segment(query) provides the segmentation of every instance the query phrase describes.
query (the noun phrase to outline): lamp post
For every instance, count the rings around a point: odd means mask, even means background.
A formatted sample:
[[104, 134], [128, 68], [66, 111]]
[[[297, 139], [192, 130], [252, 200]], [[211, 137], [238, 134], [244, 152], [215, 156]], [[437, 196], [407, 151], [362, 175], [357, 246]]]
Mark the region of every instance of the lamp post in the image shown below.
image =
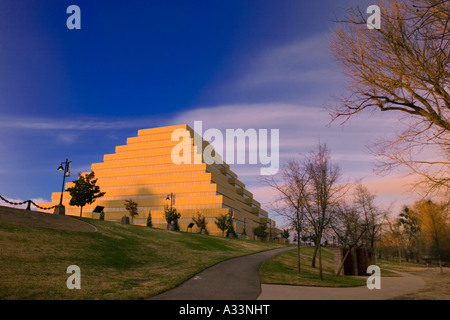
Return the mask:
[[60, 201], [59, 205], [55, 206], [54, 214], [65, 215], [65, 208], [63, 204], [62, 204], [64, 188], [65, 186], [65, 178], [70, 175], [70, 171], [71, 163], [67, 158], [66, 161], [61, 163], [57, 170], [59, 171], [63, 171], [63, 179], [61, 192]]
[[170, 210], [172, 210], [172, 207], [174, 203], [174, 196], [176, 196], [172, 193], [171, 192], [168, 196], [167, 194], [166, 200], [169, 201], [170, 199]]

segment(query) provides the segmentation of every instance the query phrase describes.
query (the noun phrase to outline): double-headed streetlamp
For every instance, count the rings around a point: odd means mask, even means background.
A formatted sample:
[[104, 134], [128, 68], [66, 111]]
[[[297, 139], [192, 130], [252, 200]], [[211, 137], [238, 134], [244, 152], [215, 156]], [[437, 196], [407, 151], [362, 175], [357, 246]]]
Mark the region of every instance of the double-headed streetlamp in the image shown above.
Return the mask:
[[61, 192], [60, 201], [59, 205], [55, 206], [54, 214], [65, 215], [65, 208], [63, 204], [62, 204], [64, 188], [65, 186], [65, 180], [66, 176], [70, 176], [70, 172], [71, 162], [66, 159], [66, 161], [61, 163], [57, 170], [59, 171], [63, 171], [63, 179]]

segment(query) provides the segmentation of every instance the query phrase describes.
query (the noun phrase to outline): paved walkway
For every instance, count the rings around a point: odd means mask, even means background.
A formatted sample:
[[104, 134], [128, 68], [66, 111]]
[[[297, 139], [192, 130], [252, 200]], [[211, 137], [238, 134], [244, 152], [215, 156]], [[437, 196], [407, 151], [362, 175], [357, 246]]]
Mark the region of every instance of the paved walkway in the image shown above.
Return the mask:
[[259, 274], [259, 269], [263, 261], [280, 253], [294, 248], [288, 247], [261, 252], [243, 257], [234, 258], [225, 261], [207, 269], [185, 282], [178, 287], [151, 298], [153, 300], [255, 300], [261, 292], [261, 288]]
[[151, 298], [151, 300], [270, 300], [384, 300], [416, 291], [425, 286], [425, 281], [420, 277], [402, 272], [400, 277], [381, 277], [381, 289], [368, 290], [367, 286], [347, 288], [331, 288], [300, 286], [260, 284], [259, 269], [263, 261], [284, 251], [295, 249], [291, 247], [287, 247], [236, 258], [225, 261], [207, 269], [173, 289]]
[[420, 277], [406, 273], [401, 273], [402, 277], [381, 277], [381, 289], [376, 289], [370, 290], [365, 286], [361, 287], [343, 288], [330, 288], [316, 287], [298, 286], [262, 284], [262, 291], [258, 298], [260, 300], [384, 300], [399, 296], [416, 291], [425, 286], [425, 281]]

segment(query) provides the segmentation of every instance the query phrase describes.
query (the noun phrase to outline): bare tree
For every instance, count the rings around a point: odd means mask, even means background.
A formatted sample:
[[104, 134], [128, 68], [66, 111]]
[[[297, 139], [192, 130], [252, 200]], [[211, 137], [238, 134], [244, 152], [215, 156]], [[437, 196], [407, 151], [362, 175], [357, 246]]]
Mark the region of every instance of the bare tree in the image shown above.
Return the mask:
[[332, 229], [337, 237], [339, 243], [346, 252], [336, 274], [339, 275], [347, 257], [353, 248], [363, 247], [370, 248], [374, 257], [376, 257], [375, 246], [376, 241], [380, 239], [382, 224], [386, 211], [381, 209], [375, 202], [376, 197], [362, 184], [359, 182], [354, 185], [352, 198], [340, 201], [330, 224]]
[[204, 231], [205, 234], [208, 234], [208, 232], [206, 228], [206, 217], [202, 214], [199, 212], [197, 212], [197, 218], [192, 218], [192, 219], [198, 228], [200, 234]]
[[378, 110], [384, 112], [398, 112], [405, 127], [396, 137], [378, 142], [372, 150], [383, 159], [378, 166], [379, 172], [387, 172], [400, 166], [422, 178], [416, 187], [425, 186], [428, 192], [439, 191], [449, 192], [450, 188], [450, 97], [449, 89], [450, 69], [450, 0], [419, 0], [405, 1], [391, 0], [380, 5], [382, 21], [381, 28], [369, 30], [366, 26], [367, 14], [359, 8], [348, 9], [346, 18], [341, 21], [335, 32], [330, 44], [334, 57], [342, 66], [350, 81], [348, 94], [340, 99], [340, 103], [331, 107], [333, 119], [341, 118], [345, 120], [364, 110]]
[[383, 236], [383, 242], [387, 245], [392, 246], [390, 247], [396, 248], [400, 265], [402, 262], [402, 252], [405, 246], [405, 236], [402, 230], [402, 226], [398, 218], [389, 218], [385, 215], [384, 227], [385, 225]]
[[308, 172], [305, 164], [298, 160], [289, 160], [282, 168], [280, 173], [281, 181], [277, 181], [276, 176], [266, 176], [262, 178], [263, 182], [277, 191], [278, 196], [274, 202], [273, 208], [277, 215], [286, 220], [290, 226], [293, 226], [296, 232], [297, 240], [297, 268], [299, 273], [301, 269], [300, 255], [301, 239], [301, 234], [303, 229], [305, 205], [307, 197], [306, 191], [309, 180]]
[[319, 257], [319, 277], [323, 281], [321, 244], [324, 232], [329, 225], [333, 212], [336, 208], [338, 202], [345, 193], [346, 186], [339, 185], [340, 171], [339, 167], [331, 162], [331, 154], [326, 144], [319, 143], [317, 150], [312, 152], [307, 156], [306, 165], [308, 177], [306, 196], [304, 200], [305, 208], [305, 217], [314, 231], [314, 235], [316, 240], [316, 244], [313, 256], [312, 267], [315, 267], [317, 253]]
[[344, 249], [345, 253], [336, 273], [336, 275], [340, 275], [347, 258], [353, 248], [361, 246], [363, 243], [361, 240], [364, 235], [367, 231], [367, 227], [364, 223], [364, 218], [361, 213], [354, 204], [347, 201], [343, 201], [338, 206], [332, 221], [331, 227], [337, 238], [339, 244]]
[[311, 266], [316, 267], [316, 257], [319, 256], [319, 275], [321, 280], [323, 280], [322, 266], [321, 245], [325, 230], [327, 229], [331, 220], [332, 214], [338, 201], [346, 191], [347, 185], [342, 185], [337, 182], [340, 177], [340, 171], [338, 166], [331, 163], [331, 154], [326, 144], [319, 143], [316, 150], [309, 153], [302, 159], [297, 161], [295, 160], [288, 161], [281, 171], [281, 182], [277, 181], [273, 176], [262, 178], [265, 183], [278, 191], [279, 196], [276, 200], [274, 206], [274, 211], [279, 215], [285, 218], [296, 229], [297, 233], [298, 270], [300, 270], [300, 252], [301, 234], [306, 227], [312, 230], [311, 237], [315, 239], [315, 247]]
[[382, 224], [383, 217], [388, 213], [375, 203], [376, 196], [369, 191], [365, 186], [360, 183], [356, 184], [356, 192], [355, 203], [357, 210], [361, 212], [362, 218], [362, 224], [364, 224], [366, 231], [364, 235], [365, 245], [366, 247], [370, 248], [375, 258], [376, 258], [376, 249], [375, 247], [376, 241], [380, 239]]

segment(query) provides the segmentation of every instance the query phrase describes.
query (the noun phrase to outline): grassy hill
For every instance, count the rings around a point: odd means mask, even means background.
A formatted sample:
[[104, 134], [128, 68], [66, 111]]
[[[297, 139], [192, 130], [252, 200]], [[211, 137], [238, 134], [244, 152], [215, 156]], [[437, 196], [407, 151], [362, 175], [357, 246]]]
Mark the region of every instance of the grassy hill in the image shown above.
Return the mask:
[[[97, 220], [54, 216], [50, 214], [0, 207], [0, 299], [145, 299], [176, 286], [202, 270], [223, 260], [282, 246], [278, 244], [232, 239], [181, 232], [175, 232]], [[65, 272], [70, 265], [78, 265], [81, 271], [81, 290], [69, 290], [66, 285], [66, 281], [70, 275]], [[87, 226], [86, 222], [95, 227]]]

